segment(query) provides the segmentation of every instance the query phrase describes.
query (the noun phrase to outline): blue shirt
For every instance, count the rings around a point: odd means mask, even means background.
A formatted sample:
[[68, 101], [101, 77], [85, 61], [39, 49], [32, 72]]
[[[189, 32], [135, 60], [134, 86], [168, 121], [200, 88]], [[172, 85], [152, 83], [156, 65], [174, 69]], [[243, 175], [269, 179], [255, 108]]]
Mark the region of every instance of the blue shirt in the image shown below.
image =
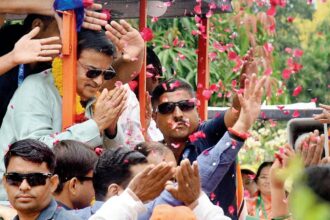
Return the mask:
[[[179, 164], [182, 159], [187, 158], [192, 162], [198, 160], [200, 178], [203, 191], [210, 196], [211, 201], [215, 204], [220, 205], [223, 209], [225, 214], [233, 219], [237, 219], [236, 199], [236, 165], [235, 163], [238, 152], [244, 144], [244, 140], [234, 136], [228, 132], [224, 122], [224, 116], [220, 116], [205, 122], [198, 127], [197, 131], [205, 132], [206, 138], [198, 138], [194, 143], [187, 142], [185, 149], [180, 159]], [[149, 219], [155, 207], [160, 204], [168, 204], [174, 206], [183, 205], [183, 203], [175, 200], [169, 192], [163, 191], [161, 195], [153, 201], [147, 204], [148, 212], [139, 216], [139, 220], [145, 220]], [[234, 207], [234, 212], [230, 214], [229, 207]]]
[[102, 201], [97, 201], [91, 206], [89, 206], [83, 209], [75, 210], [70, 210], [69, 212], [79, 217], [83, 220], [88, 220], [91, 216], [95, 214], [97, 210], [101, 208], [101, 206], [105, 203]]
[[[80, 218], [76, 216], [71, 214], [67, 211], [65, 210], [61, 207], [59, 207], [54, 199], [52, 199], [49, 205], [43, 210], [42, 211], [38, 217], [37, 220], [81, 220]], [[19, 220], [19, 217], [17, 216], [12, 220]]]

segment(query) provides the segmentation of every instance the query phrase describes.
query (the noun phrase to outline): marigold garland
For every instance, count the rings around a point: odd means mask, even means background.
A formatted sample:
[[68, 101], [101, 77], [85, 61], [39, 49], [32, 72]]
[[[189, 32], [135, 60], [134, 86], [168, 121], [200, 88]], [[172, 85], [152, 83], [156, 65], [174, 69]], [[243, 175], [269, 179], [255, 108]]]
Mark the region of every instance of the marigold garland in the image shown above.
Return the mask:
[[[61, 58], [57, 57], [53, 60], [52, 65], [52, 73], [54, 80], [55, 87], [56, 87], [59, 92], [60, 96], [63, 97], [63, 69], [62, 71], [63, 62]], [[85, 111], [85, 109], [81, 104], [81, 100], [79, 95], [76, 95], [76, 116], [79, 116], [84, 115]]]

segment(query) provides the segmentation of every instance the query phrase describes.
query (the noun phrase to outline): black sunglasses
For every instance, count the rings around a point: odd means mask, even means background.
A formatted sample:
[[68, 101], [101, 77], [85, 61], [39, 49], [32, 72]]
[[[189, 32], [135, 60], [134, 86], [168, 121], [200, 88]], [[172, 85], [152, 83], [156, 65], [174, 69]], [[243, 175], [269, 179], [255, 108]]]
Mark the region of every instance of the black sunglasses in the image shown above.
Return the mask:
[[9, 173], [5, 173], [4, 175], [6, 179], [6, 182], [10, 185], [16, 186], [20, 186], [24, 179], [26, 179], [26, 180], [31, 187], [36, 186], [45, 185], [47, 179], [53, 176], [51, 173], [30, 173], [24, 174], [13, 172]]
[[83, 64], [79, 61], [78, 62], [83, 68], [87, 70], [86, 75], [87, 77], [92, 79], [96, 78], [102, 74], [103, 74], [104, 80], [109, 80], [115, 77], [116, 76], [116, 72], [111, 65], [110, 68], [106, 70], [96, 69], [94, 69]]
[[184, 101], [174, 102], [165, 102], [159, 105], [157, 108], [156, 112], [158, 112], [162, 114], [166, 114], [173, 113], [175, 109], [176, 105], [177, 106], [179, 107], [181, 111], [185, 112], [194, 109], [195, 105], [195, 102], [190, 100], [182, 100]]

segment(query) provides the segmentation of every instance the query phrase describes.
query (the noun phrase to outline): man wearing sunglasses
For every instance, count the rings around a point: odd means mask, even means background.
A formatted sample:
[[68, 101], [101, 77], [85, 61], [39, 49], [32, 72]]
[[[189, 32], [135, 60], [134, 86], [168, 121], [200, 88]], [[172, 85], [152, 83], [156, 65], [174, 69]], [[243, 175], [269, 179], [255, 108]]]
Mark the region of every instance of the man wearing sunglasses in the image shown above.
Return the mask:
[[56, 188], [58, 183], [58, 175], [53, 175], [55, 167], [55, 155], [48, 146], [36, 140], [28, 139], [16, 142], [12, 144], [5, 156], [4, 160], [6, 171], [3, 176], [3, 181], [10, 203], [13, 208], [17, 210], [17, 215], [14, 220], [22, 219], [47, 220], [55, 219], [78, 220], [78, 218], [72, 215], [57, 205], [56, 201], [51, 197]]
[[200, 173], [202, 181], [202, 189], [210, 196], [212, 193], [211, 200], [215, 203], [220, 202], [225, 214], [233, 219], [237, 219], [235, 184], [236, 166], [235, 162], [239, 149], [243, 146], [244, 141], [247, 137], [247, 132], [259, 115], [263, 91], [262, 87], [267, 79], [264, 77], [259, 81], [254, 74], [249, 80], [245, 80], [244, 85], [244, 95], [238, 94], [241, 110], [237, 121], [233, 119], [232, 109], [228, 110], [225, 114], [200, 124], [196, 104], [195, 94], [191, 86], [186, 82], [182, 80], [172, 79], [164, 81], [154, 89], [152, 96], [152, 103], [154, 111], [153, 116], [159, 129], [161, 130], [164, 136], [164, 142], [173, 152], [178, 163], [187, 158], [192, 162], [197, 159], [200, 166]]
[[[89, 30], [82, 29], [78, 34], [77, 57], [77, 95], [79, 95], [81, 100], [81, 105], [85, 108], [84, 119], [62, 131], [62, 99], [59, 87], [56, 83], [57, 79], [53, 75], [51, 69], [38, 74], [31, 75], [25, 79], [20, 87], [16, 92], [10, 103], [0, 131], [0, 137], [1, 141], [0, 146], [0, 159], [3, 151], [5, 151], [11, 143], [22, 139], [29, 138], [37, 139], [45, 143], [50, 147], [59, 141], [69, 139], [86, 143], [93, 148], [98, 146], [103, 145], [105, 139], [114, 138], [117, 134], [117, 121], [126, 105], [126, 89], [121, 86], [116, 87], [110, 91], [104, 89], [96, 101], [96, 96], [106, 81], [115, 80], [117, 76], [112, 68], [112, 64], [116, 56], [116, 48], [111, 39], [117, 43], [122, 44], [123, 42], [117, 40], [112, 36], [120, 32], [121, 38], [128, 38], [127, 41], [131, 40], [125, 48], [123, 53], [123, 57], [127, 56], [129, 51], [125, 51], [131, 44], [141, 39], [143, 48], [143, 40], [138, 31], [134, 29], [123, 20], [120, 24], [112, 21], [113, 26], [109, 26], [107, 32], [102, 31], [98, 32]], [[139, 39], [133, 41], [131, 37]], [[125, 66], [130, 66], [129, 61]], [[6, 199], [0, 196], [0, 200]], [[4, 169], [1, 167], [0, 172]]]
[[93, 178], [93, 170], [98, 158], [96, 153], [87, 144], [72, 140], [62, 140], [53, 147], [53, 151], [56, 157], [56, 163], [55, 172], [53, 172], [59, 176], [59, 183], [54, 195], [55, 198], [59, 205], [68, 210], [73, 209], [81, 209], [90, 205], [95, 195], [92, 182]]

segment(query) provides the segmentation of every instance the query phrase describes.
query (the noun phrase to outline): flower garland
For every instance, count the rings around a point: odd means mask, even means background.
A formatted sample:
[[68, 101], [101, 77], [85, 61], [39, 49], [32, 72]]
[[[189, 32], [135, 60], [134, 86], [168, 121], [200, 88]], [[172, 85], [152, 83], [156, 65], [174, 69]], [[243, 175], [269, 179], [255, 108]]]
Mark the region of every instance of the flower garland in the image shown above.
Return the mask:
[[[62, 70], [63, 63], [62, 59], [58, 57], [57, 57], [53, 60], [52, 65], [52, 73], [54, 80], [55, 87], [56, 87], [59, 92], [60, 96], [63, 97], [63, 68]], [[86, 120], [88, 118], [85, 118], [85, 109], [81, 104], [81, 100], [79, 95], [76, 95], [76, 110], [75, 121], [76, 123], [80, 123]]]

